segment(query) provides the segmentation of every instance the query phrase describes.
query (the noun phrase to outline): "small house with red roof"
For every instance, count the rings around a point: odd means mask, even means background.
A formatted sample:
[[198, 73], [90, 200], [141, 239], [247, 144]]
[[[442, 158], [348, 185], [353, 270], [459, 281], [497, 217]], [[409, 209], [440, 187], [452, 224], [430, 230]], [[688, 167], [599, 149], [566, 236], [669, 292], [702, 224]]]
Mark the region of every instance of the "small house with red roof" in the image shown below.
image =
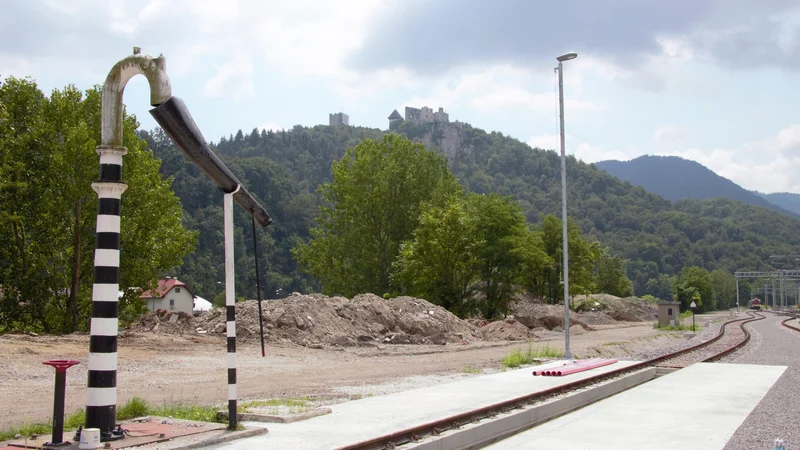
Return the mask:
[[186, 284], [175, 278], [169, 277], [160, 281], [159, 279], [157, 288], [154, 293], [149, 290], [142, 293], [139, 298], [145, 299], [148, 309], [152, 311], [163, 309], [168, 311], [183, 312], [188, 314], [192, 314], [194, 307], [194, 302], [195, 296]]

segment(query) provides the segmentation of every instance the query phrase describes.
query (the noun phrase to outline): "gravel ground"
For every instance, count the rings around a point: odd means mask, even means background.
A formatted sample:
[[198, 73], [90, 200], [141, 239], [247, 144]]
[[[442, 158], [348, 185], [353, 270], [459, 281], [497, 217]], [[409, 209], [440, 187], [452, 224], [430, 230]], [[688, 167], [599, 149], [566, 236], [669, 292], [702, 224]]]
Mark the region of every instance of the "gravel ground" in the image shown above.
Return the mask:
[[[699, 323], [696, 325], [703, 326], [702, 330], [693, 337], [684, 341], [671, 345], [651, 348], [641, 352], [635, 353], [629, 356], [628, 359], [633, 360], [643, 361], [655, 358], [666, 354], [671, 353], [693, 346], [710, 339], [717, 335], [723, 322], [734, 319], [736, 315], [722, 315], [721, 313], [717, 319], [716, 317], [714, 322], [708, 321], [704, 323]], [[742, 318], [747, 317], [743, 311], [739, 317]]]
[[[736, 450], [771, 449], [777, 437], [782, 439], [786, 449], [800, 449], [800, 395], [796, 389], [800, 384], [800, 333], [788, 329], [779, 323], [787, 317], [767, 314], [767, 319], [746, 325], [751, 330], [752, 338], [745, 348], [728, 358], [724, 362], [743, 364], [784, 365], [789, 367], [768, 393], [751, 413], [727, 444], [725, 449]], [[792, 324], [800, 326], [795, 319]]]

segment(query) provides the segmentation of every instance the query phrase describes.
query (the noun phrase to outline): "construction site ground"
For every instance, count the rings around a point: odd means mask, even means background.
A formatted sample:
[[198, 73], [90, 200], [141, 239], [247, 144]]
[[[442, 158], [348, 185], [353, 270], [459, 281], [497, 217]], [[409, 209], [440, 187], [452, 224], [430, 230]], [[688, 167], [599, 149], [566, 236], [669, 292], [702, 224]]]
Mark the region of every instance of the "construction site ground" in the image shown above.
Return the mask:
[[[308, 397], [318, 404], [329, 404], [369, 396], [386, 394], [505, 370], [500, 360], [512, 350], [545, 347], [564, 350], [563, 331], [523, 327], [529, 332], [524, 339], [506, 340], [482, 336], [480, 329], [492, 324], [474, 324], [464, 321], [475, 338], [445, 339], [446, 343], [397, 344], [387, 343], [388, 336], [372, 334], [376, 341], [352, 345], [306, 345], [286, 339], [270, 339], [263, 358], [258, 339], [243, 339], [237, 349], [239, 398], [245, 400]], [[227, 396], [226, 351], [224, 333], [171, 333], [145, 331], [134, 327], [119, 338], [119, 365], [117, 383], [118, 405], [135, 396], [153, 403], [223, 405]], [[35, 422], [47, 422], [52, 414], [54, 372], [41, 361], [52, 359], [74, 359], [81, 362], [67, 372], [66, 411], [71, 412], [83, 407], [85, 398], [89, 336], [78, 333], [64, 336], [37, 336], [14, 334], [0, 335], [0, 406], [0, 428]], [[683, 333], [654, 330], [653, 320], [626, 321], [571, 327], [572, 352], [580, 357], [626, 357], [649, 354], [687, 343]], [[697, 317], [697, 325], [729, 317], [728, 311]], [[520, 324], [510, 318], [505, 324], [515, 327]]]

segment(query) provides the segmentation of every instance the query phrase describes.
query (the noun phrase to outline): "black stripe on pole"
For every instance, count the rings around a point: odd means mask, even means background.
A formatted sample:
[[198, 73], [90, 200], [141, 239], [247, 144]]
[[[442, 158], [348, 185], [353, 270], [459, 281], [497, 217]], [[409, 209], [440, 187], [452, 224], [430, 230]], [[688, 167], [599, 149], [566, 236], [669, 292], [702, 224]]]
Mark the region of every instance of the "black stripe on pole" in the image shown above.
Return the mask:
[[121, 181], [121, 176], [122, 166], [118, 164], [100, 164], [99, 181], [104, 182], [117, 182]]
[[120, 233], [116, 232], [98, 232], [96, 235], [96, 249], [107, 249], [120, 250]]
[[118, 216], [121, 215], [121, 200], [114, 198], [100, 198], [98, 202], [98, 215], [114, 215]]
[[118, 318], [118, 301], [92, 301], [92, 318]]
[[90, 344], [89, 349], [90, 353], [117, 353], [117, 336], [101, 336], [91, 335], [90, 338]]
[[227, 340], [227, 352], [230, 353], [235, 353], [236, 351], [236, 338], [234, 337], [228, 337]]
[[118, 284], [119, 280], [119, 267], [109, 266], [94, 266], [94, 279], [96, 284]]
[[228, 384], [236, 384], [237, 382], [237, 378], [236, 369], [234, 368], [228, 368]]
[[226, 321], [229, 322], [234, 322], [235, 320], [235, 306], [231, 305], [227, 305], [226, 308]]
[[98, 371], [90, 370], [88, 373], [88, 387], [103, 388], [116, 387], [117, 373], [115, 370], [103, 371]]
[[116, 405], [110, 405], [106, 406], [86, 406], [86, 421], [87, 427], [90, 423], [94, 427], [103, 430], [113, 430], [115, 427]]
[[258, 246], [255, 222], [255, 218], [253, 215], [252, 220], [252, 227], [254, 251], [255, 266], [256, 280], [259, 323], [260, 336], [262, 355], [262, 357], [265, 357], [265, 349], [263, 327], [263, 321], [261, 303], [262, 301], [260, 283], [260, 279], [258, 251]]

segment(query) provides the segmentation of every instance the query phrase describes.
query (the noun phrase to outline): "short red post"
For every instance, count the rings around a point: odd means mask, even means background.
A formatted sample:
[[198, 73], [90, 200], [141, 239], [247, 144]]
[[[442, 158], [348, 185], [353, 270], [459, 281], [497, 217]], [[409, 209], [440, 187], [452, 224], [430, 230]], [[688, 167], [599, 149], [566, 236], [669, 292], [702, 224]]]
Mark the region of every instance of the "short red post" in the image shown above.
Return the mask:
[[79, 361], [71, 360], [49, 360], [42, 363], [54, 367], [56, 371], [55, 384], [55, 390], [52, 433], [52, 442], [45, 445], [70, 445], [69, 441], [63, 443], [63, 434], [65, 407], [66, 372], [69, 367], [79, 364]]

